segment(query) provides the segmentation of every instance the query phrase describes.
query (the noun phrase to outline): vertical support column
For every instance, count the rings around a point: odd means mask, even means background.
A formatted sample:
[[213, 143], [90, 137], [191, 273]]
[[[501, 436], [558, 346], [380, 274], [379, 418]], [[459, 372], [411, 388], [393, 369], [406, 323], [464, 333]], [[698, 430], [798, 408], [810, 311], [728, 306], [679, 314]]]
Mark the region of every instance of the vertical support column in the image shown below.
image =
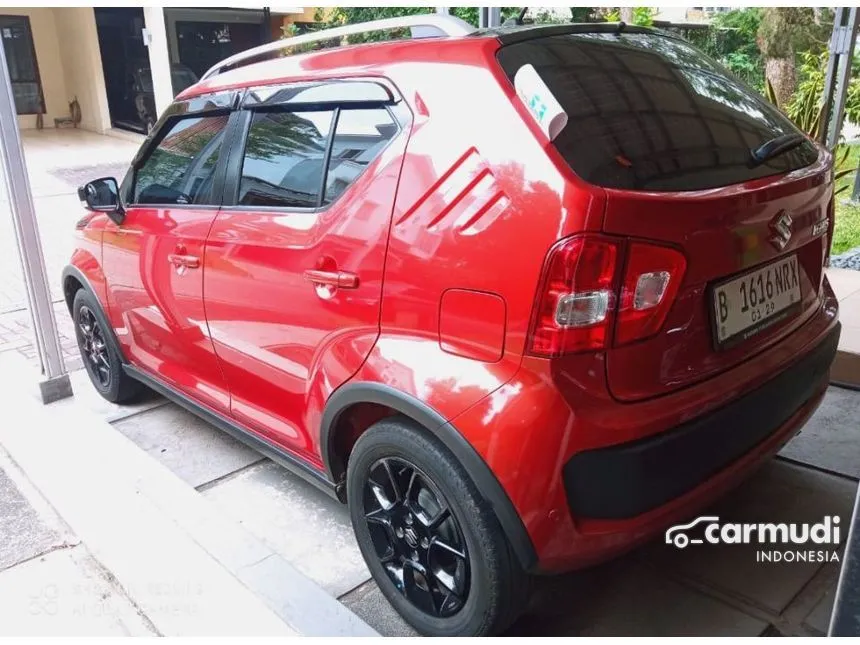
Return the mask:
[[831, 52], [832, 57], [838, 52], [839, 60], [837, 79], [837, 89], [832, 118], [829, 125], [828, 147], [833, 148], [837, 145], [843, 122], [845, 100], [847, 95], [858, 28], [858, 11], [856, 7], [851, 7], [847, 12], [847, 24], [841, 28], [841, 38], [834, 44], [837, 49]]
[[47, 403], [70, 396], [72, 392], [70, 381], [62, 360], [61, 352], [35, 212], [16, 116], [13, 94], [9, 77], [4, 45], [0, 44], [0, 153], [2, 157], [3, 171], [22, 264], [32, 326], [44, 378], [39, 384], [42, 401]]
[[156, 110], [160, 116], [172, 102], [174, 97], [171, 78], [169, 52], [164, 11], [162, 7], [150, 7], [143, 7], [144, 17], [147, 35], [143, 41], [147, 44]]
[[442, 15], [449, 15], [449, 8], [447, 7], [436, 7], [436, 13]]
[[497, 27], [501, 26], [501, 7], [488, 7], [488, 19], [489, 27]]

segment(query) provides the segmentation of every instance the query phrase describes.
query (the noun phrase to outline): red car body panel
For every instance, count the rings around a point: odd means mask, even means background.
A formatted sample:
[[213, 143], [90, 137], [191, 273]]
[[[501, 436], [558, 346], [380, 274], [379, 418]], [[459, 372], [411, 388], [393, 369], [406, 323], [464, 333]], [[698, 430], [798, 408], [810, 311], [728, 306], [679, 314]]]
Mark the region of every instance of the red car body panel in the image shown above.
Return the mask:
[[[397, 91], [411, 115], [395, 139], [335, 204], [319, 213], [226, 208], [175, 209], [131, 208], [121, 227], [93, 216], [71, 263], [91, 280], [129, 362], [296, 456], [322, 474], [327, 468], [320, 425], [331, 397], [345, 384], [380, 383], [420, 403], [451, 424], [490, 468], [525, 526], [541, 570], [552, 571], [586, 565], [631, 547], [672, 521], [686, 517], [733, 485], [792, 436], [820, 401], [820, 390], [764, 441], [687, 493], [636, 517], [620, 520], [576, 517], [569, 509], [561, 468], [573, 455], [658, 435], [728, 404], [765, 383], [815, 347], [837, 326], [837, 305], [822, 270], [828, 239], [811, 233], [832, 198], [831, 158], [823, 152], [816, 164], [793, 173], [705, 191], [658, 193], [599, 188], [581, 180], [533, 121], [497, 62], [498, 40], [478, 37], [451, 40], [401, 41], [311, 53], [246, 66], [209, 79], [185, 91], [178, 100], [226, 90], [330, 78], [381, 78]], [[629, 345], [547, 359], [528, 353], [529, 331], [548, 251], [562, 238], [588, 232], [651, 240], [681, 249], [689, 261], [682, 285], [659, 335]], [[785, 252], [797, 251], [802, 269], [802, 314], [734, 348], [715, 353], [709, 330], [707, 285], [777, 257], [767, 240], [769, 220], [782, 208], [797, 213], [797, 234]], [[303, 274], [314, 268], [357, 275], [358, 287], [321, 294]], [[167, 256], [180, 253], [200, 258], [200, 268], [178, 275]], [[454, 99], [454, 88], [469, 88], [468, 96], [480, 98], [480, 118], [463, 118], [474, 108]], [[356, 430], [384, 414], [376, 409], [353, 421]]]
[[[203, 272], [198, 269], [203, 260], [206, 237], [218, 211], [210, 208], [162, 208], [133, 206], [127, 210], [126, 219], [120, 227], [110, 221], [104, 226], [102, 266], [108, 278], [108, 298], [112, 324], [123, 352], [132, 362], [215, 410], [229, 411], [229, 391], [207, 330], [203, 299]], [[179, 272], [171, 261], [173, 255], [194, 257], [199, 265]]]

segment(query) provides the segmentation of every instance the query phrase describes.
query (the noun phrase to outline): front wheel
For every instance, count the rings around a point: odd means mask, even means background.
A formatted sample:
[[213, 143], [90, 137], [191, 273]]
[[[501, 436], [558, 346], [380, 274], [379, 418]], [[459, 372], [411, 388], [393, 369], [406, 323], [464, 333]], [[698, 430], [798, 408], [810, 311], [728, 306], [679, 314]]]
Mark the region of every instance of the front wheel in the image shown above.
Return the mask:
[[525, 576], [515, 559], [491, 506], [482, 498], [464, 468], [443, 445], [405, 417], [394, 417], [378, 422], [359, 438], [350, 457], [347, 475], [347, 494], [353, 527], [360, 549], [377, 584], [390, 603], [420, 634], [431, 636], [472, 636], [496, 634], [509, 625], [525, 607], [527, 599]]
[[78, 347], [85, 367], [92, 384], [102, 397], [113, 403], [125, 403], [133, 401], [145, 389], [142, 384], [134, 380], [123, 371], [119, 350], [115, 345], [106, 322], [101, 313], [100, 305], [91, 294], [81, 288], [75, 295], [72, 310]]

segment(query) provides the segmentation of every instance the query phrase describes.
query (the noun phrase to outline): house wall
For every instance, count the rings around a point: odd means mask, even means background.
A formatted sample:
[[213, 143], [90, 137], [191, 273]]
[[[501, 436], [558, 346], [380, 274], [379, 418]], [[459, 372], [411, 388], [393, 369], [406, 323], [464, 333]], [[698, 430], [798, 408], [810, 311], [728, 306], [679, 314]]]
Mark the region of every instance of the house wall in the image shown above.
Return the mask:
[[65, 78], [66, 91], [70, 100], [76, 97], [80, 105], [82, 118], [79, 127], [97, 132], [103, 133], [111, 127], [109, 112], [94, 12], [92, 7], [64, 7], [53, 9], [58, 30], [60, 51]]
[[[64, 76], [64, 72], [58, 40], [58, 35], [54, 12], [52, 8], [16, 8], [0, 7], [0, 15], [8, 15], [27, 16], [29, 19], [45, 103], [46, 113], [43, 117], [45, 127], [53, 127], [53, 118], [69, 115], [68, 96]], [[31, 129], [36, 127], [37, 119], [36, 115], [18, 115], [18, 124], [20, 129]]]

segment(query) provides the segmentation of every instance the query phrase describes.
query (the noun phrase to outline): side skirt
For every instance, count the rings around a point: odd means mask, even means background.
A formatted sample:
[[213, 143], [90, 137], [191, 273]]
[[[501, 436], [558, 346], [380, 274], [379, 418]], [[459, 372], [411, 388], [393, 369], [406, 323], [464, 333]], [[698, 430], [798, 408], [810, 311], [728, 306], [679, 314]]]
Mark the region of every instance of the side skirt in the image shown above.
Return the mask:
[[318, 488], [333, 498], [338, 499], [334, 483], [321, 472], [315, 470], [288, 452], [266, 439], [239, 425], [234, 421], [202, 406], [176, 390], [129, 364], [124, 364], [123, 369], [129, 376], [141, 382], [177, 404], [257, 451]]

